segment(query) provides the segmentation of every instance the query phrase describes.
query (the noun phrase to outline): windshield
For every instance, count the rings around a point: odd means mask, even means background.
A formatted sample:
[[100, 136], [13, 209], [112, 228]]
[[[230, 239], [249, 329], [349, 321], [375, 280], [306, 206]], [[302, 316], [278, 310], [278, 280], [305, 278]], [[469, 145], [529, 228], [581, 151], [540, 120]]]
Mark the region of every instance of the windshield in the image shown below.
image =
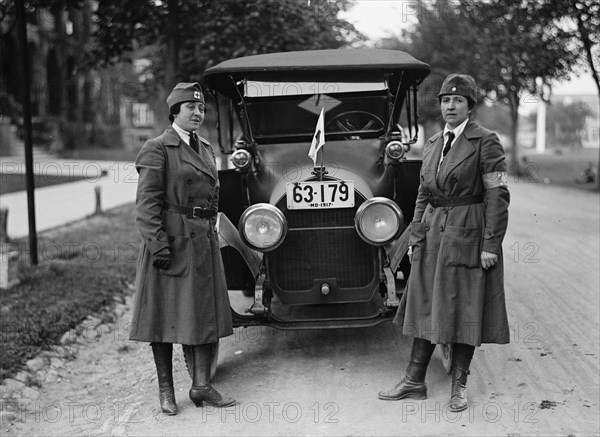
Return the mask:
[[324, 123], [326, 136], [337, 134], [349, 139], [370, 138], [376, 138], [384, 132], [388, 116], [387, 91], [378, 92], [301, 95], [288, 95], [284, 97], [256, 98], [247, 98], [246, 102], [249, 119], [254, 137], [258, 140], [263, 139], [275, 138], [282, 139], [287, 138], [309, 137], [314, 134], [316, 125], [321, 109], [324, 109]]

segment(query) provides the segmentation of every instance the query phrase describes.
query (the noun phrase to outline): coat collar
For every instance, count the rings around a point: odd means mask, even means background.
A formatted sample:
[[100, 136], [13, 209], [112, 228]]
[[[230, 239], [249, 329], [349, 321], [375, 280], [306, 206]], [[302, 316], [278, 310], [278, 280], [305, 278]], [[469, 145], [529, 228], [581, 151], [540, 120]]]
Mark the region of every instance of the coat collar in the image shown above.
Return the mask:
[[169, 125], [165, 130], [163, 134], [163, 135], [164, 146], [179, 147], [180, 145], [181, 138], [180, 137], [172, 126], [173, 125]]
[[468, 139], [472, 139], [481, 138], [483, 135], [480, 125], [470, 120], [465, 127], [463, 131], [463, 135]]
[[[440, 168], [436, 178], [438, 183], [439, 187], [443, 187], [447, 178], [451, 174], [454, 169], [475, 152], [475, 148], [472, 144], [470, 140], [482, 137], [482, 133], [479, 125], [471, 121], [469, 121], [446, 157]], [[439, 147], [441, 150], [443, 140], [439, 140]]]
[[[198, 137], [200, 141], [199, 148], [199, 154], [197, 154], [188, 147], [183, 141], [172, 126], [168, 126], [163, 134], [164, 145], [168, 147], [181, 147], [181, 155], [183, 161], [191, 165], [216, 180], [218, 176], [216, 172], [216, 166], [214, 169], [207, 164], [208, 160], [213, 160], [211, 154], [203, 144], [208, 142], [202, 138]], [[183, 144], [186, 147], [182, 147]]]
[[423, 150], [422, 163], [423, 161], [422, 176], [422, 183], [425, 183], [427, 186], [432, 187], [436, 186], [436, 179], [437, 167], [441, 151], [441, 132], [431, 137]]

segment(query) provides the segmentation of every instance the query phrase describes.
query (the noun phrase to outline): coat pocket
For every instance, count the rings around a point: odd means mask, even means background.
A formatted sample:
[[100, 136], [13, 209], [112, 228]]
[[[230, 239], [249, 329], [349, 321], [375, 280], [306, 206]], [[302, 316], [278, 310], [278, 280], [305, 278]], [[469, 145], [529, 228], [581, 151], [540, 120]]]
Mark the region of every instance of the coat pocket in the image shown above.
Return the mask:
[[480, 267], [480, 257], [483, 234], [481, 228], [469, 228], [454, 226], [447, 226], [442, 237], [441, 244], [441, 260], [444, 265], [448, 266], [474, 268]]
[[191, 238], [182, 236], [169, 236], [169, 242], [171, 250], [171, 266], [167, 269], [159, 269], [159, 272], [168, 276], [177, 276], [181, 277], [186, 276], [189, 274], [191, 259]]
[[422, 222], [414, 222], [410, 224], [410, 230], [409, 245], [413, 247], [413, 251], [412, 260], [413, 263], [421, 259], [421, 253], [426, 243], [426, 224]]

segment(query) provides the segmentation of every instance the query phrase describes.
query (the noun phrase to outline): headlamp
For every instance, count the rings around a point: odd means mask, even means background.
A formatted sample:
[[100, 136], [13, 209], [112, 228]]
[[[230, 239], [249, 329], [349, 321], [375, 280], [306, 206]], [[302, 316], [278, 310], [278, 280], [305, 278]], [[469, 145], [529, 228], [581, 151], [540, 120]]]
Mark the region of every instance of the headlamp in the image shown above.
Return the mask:
[[401, 159], [404, 155], [406, 150], [403, 144], [399, 141], [394, 140], [390, 142], [386, 145], [386, 153], [388, 157], [392, 160], [397, 161]]
[[251, 154], [247, 150], [243, 149], [239, 149], [234, 152], [231, 157], [231, 161], [236, 168], [241, 170], [245, 170], [249, 168], [251, 163]]
[[374, 197], [364, 202], [358, 209], [355, 216], [355, 227], [360, 237], [367, 243], [378, 246], [386, 244], [398, 237], [403, 221], [403, 215], [397, 204], [391, 200], [383, 197]]
[[285, 217], [279, 209], [272, 205], [265, 203], [258, 203], [247, 208], [242, 215], [238, 227], [239, 233], [246, 244], [258, 251], [265, 252], [273, 250], [279, 246], [283, 241], [287, 232], [287, 222]]

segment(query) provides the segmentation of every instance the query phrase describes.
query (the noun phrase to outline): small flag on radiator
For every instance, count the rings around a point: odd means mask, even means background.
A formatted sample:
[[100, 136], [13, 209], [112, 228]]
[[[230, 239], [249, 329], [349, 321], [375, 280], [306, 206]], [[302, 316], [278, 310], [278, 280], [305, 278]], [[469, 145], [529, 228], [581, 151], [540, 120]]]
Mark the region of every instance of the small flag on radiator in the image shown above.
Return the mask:
[[310, 157], [311, 157], [314, 163], [314, 167], [318, 167], [316, 162], [317, 158], [317, 154], [319, 150], [325, 143], [324, 120], [324, 108], [322, 108], [318, 119], [316, 127], [315, 132], [308, 155]]

